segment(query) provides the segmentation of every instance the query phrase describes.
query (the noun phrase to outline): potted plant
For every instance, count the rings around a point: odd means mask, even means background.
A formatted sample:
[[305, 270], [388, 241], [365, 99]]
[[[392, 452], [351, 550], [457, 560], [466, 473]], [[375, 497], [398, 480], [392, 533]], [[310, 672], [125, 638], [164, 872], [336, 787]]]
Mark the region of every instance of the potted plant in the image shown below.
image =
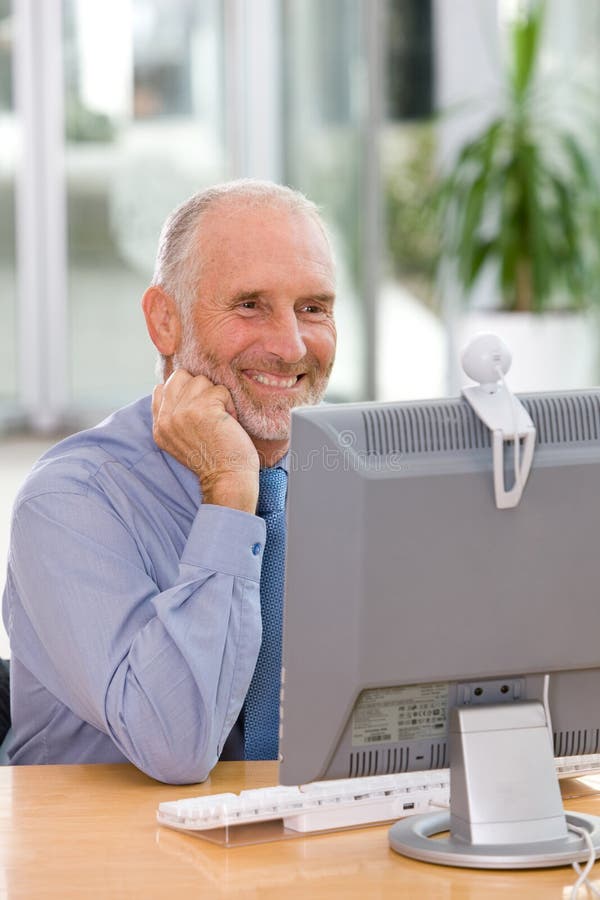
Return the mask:
[[[568, 318], [558, 313], [587, 311], [600, 297], [599, 275], [600, 209], [600, 187], [590, 144], [597, 122], [580, 114], [576, 125], [568, 120], [565, 110], [551, 109], [554, 98], [550, 80], [540, 85], [539, 61], [543, 35], [545, 2], [536, 0], [509, 25], [502, 106], [498, 114], [477, 135], [465, 143], [444, 179], [439, 193], [442, 228], [443, 259], [450, 263], [455, 283], [468, 296], [486, 270], [496, 291], [495, 304], [505, 315], [486, 330], [513, 329], [516, 320], [526, 337], [518, 340], [520, 354], [531, 355], [549, 324], [540, 314], [552, 311], [560, 321], [558, 343], [565, 340]], [[575, 386], [581, 375], [558, 375], [551, 385], [537, 362], [539, 385], [531, 379], [526, 388]], [[478, 316], [466, 328], [468, 333], [485, 327], [485, 320]], [[552, 367], [556, 371], [555, 350], [543, 351]], [[574, 112], [572, 95], [567, 111]]]

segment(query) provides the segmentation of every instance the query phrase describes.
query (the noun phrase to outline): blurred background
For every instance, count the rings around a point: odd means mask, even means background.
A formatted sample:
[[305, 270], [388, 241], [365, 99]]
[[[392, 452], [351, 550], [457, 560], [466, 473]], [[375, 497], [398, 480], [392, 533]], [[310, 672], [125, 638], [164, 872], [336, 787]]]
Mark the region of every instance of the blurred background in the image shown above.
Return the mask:
[[[456, 357], [467, 335], [489, 329], [504, 335], [515, 355], [509, 382], [516, 390], [589, 386], [598, 383], [598, 185], [600, 85], [600, 4], [586, 0], [547, 0], [547, 4], [489, 0], [0, 0], [0, 588], [3, 581], [12, 499], [31, 464], [48, 445], [152, 389], [155, 355], [140, 312], [140, 299], [151, 275], [158, 234], [167, 212], [193, 192], [216, 181], [243, 176], [268, 178], [299, 187], [320, 205], [333, 235], [339, 274], [339, 353], [329, 400], [408, 399], [456, 394], [462, 384]], [[0, 656], [9, 652], [0, 634]]]

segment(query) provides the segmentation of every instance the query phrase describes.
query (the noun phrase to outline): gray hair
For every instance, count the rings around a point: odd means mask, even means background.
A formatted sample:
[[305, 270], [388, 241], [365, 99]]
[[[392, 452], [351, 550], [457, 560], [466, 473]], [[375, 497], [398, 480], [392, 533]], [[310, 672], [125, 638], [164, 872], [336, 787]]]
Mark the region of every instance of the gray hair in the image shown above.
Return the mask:
[[223, 200], [238, 201], [248, 207], [277, 206], [309, 215], [320, 225], [327, 240], [327, 234], [316, 205], [299, 191], [273, 182], [250, 179], [242, 179], [217, 185], [195, 194], [174, 210], [167, 219], [160, 234], [157, 255], [151, 284], [162, 287], [175, 301], [183, 314], [193, 305], [201, 277], [202, 257], [197, 240], [202, 217], [212, 205]]

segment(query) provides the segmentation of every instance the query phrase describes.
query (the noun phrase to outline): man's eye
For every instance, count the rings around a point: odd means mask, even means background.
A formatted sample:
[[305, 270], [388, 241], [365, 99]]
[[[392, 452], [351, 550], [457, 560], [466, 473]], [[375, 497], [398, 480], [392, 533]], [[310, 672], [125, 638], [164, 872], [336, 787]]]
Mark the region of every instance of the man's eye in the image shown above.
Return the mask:
[[243, 301], [240, 305], [241, 308], [246, 309], [256, 309], [257, 305], [257, 302], [253, 300], [246, 300], [248, 301]]
[[313, 314], [325, 314], [326, 310], [321, 306], [313, 304], [307, 304], [302, 307], [302, 312]]

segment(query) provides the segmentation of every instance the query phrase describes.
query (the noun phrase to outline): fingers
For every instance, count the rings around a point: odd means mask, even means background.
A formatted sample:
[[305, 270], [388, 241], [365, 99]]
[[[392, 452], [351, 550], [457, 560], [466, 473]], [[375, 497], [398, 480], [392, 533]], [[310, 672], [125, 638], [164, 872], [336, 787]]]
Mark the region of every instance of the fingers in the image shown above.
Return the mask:
[[163, 385], [156, 385], [152, 395], [153, 432], [156, 443], [163, 449], [168, 449], [172, 452], [174, 439], [180, 445], [185, 434], [190, 435], [203, 430], [203, 424], [216, 423], [231, 418], [237, 422], [237, 416], [231, 395], [228, 389], [222, 385], [216, 385], [203, 375], [194, 376], [185, 370], [177, 369]]
[[153, 403], [152, 410], [155, 418], [160, 413], [172, 415], [178, 407], [185, 406], [191, 400], [195, 399], [213, 384], [208, 379], [201, 375], [195, 376], [183, 369], [178, 369], [172, 373], [164, 384], [156, 387], [153, 393]]
[[165, 383], [155, 387], [152, 397], [153, 434], [156, 445], [162, 450], [167, 452], [189, 469], [198, 477], [205, 502], [255, 512], [257, 498], [259, 459], [251, 438], [239, 424], [230, 392], [224, 385], [216, 385], [202, 375], [194, 376], [182, 369], [173, 373]]
[[[180, 398], [189, 388], [190, 383], [194, 381], [194, 377], [187, 371], [183, 369], [176, 369], [169, 377], [163, 386], [163, 399], [172, 409], [176, 406]], [[204, 376], [196, 376], [201, 380]], [[208, 382], [208, 378], [203, 380]]]
[[151, 406], [153, 419], [157, 418], [160, 407], [161, 407], [163, 394], [163, 383], [155, 386], [152, 393], [152, 402]]
[[163, 399], [171, 408], [175, 408], [182, 400], [188, 401], [192, 398], [196, 398], [208, 391], [215, 392], [214, 396], [222, 400], [224, 405], [231, 402], [229, 391], [221, 385], [216, 385], [208, 378], [203, 375], [193, 375], [183, 369], [178, 369], [172, 373], [163, 386]]
[[230, 392], [224, 385], [213, 385], [211, 384], [209, 389], [206, 390], [207, 399], [213, 400], [222, 405], [227, 413], [237, 420], [237, 415]]

